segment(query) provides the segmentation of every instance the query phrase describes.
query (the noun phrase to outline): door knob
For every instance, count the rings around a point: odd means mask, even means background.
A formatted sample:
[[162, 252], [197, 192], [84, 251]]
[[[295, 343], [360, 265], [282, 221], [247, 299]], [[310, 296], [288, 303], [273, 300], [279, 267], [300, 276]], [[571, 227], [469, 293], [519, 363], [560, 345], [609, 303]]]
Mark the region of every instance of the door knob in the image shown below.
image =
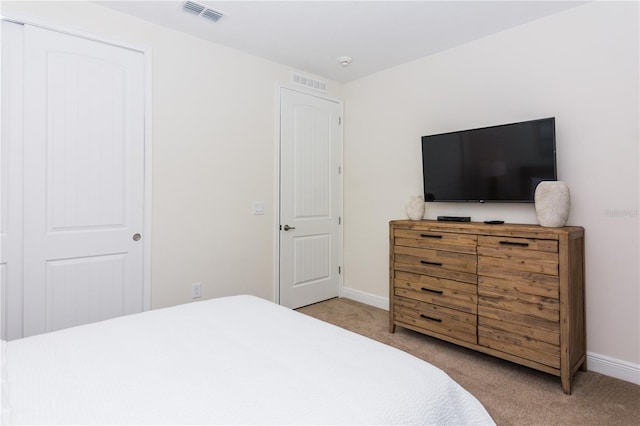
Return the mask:
[[137, 233], [135, 233], [132, 238], [135, 241], [139, 241], [141, 238], [141, 234]]
[[296, 229], [295, 227], [291, 227], [288, 225], [284, 225], [284, 230], [287, 231], [291, 230]]

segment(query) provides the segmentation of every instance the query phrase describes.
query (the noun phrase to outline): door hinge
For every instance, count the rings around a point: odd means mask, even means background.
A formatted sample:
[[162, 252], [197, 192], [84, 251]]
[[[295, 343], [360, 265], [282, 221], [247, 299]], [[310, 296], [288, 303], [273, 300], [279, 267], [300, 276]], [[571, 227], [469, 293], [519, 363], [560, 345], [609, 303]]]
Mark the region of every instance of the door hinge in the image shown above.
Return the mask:
[[341, 125], [342, 123], [342, 117], [338, 117], [338, 124]]
[[339, 215], [338, 220], [338, 224], [341, 225], [341, 218]]
[[338, 274], [341, 274], [341, 266], [338, 266]]
[[341, 174], [342, 169], [341, 166], [338, 166], [338, 174]]

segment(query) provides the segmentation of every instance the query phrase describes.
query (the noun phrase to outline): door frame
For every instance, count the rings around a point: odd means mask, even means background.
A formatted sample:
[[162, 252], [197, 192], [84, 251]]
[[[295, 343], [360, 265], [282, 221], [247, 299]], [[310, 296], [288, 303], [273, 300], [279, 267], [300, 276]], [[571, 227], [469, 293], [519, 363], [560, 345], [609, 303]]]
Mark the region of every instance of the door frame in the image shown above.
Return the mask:
[[344, 234], [344, 124], [344, 104], [342, 100], [323, 95], [323, 94], [303, 89], [289, 84], [277, 82], [275, 90], [275, 121], [274, 154], [274, 207], [273, 228], [274, 232], [273, 287], [274, 291], [273, 301], [280, 305], [280, 228], [280, 195], [281, 181], [280, 174], [281, 166], [280, 162], [281, 154], [281, 106], [282, 90], [284, 89], [293, 91], [325, 100], [337, 103], [342, 117], [341, 124], [339, 131], [341, 136], [338, 149], [339, 150], [340, 166], [342, 171], [339, 176], [339, 215], [342, 219], [342, 222], [338, 229], [339, 249], [338, 257], [341, 268], [341, 272], [338, 277], [338, 289], [339, 297], [343, 296], [344, 281], [343, 279], [345, 271], [343, 254], [344, 250], [343, 242]]
[[[144, 92], [144, 157], [143, 164], [144, 170], [143, 221], [143, 312], [152, 309], [152, 279], [151, 275], [152, 255], [152, 117], [152, 50], [150, 46], [134, 44], [121, 40], [116, 40], [102, 35], [48, 22], [48, 20], [10, 12], [6, 14], [0, 10], [0, 20], [7, 21], [22, 25], [26, 24], [48, 30], [72, 36], [138, 52], [143, 55], [144, 68], [143, 73], [145, 79], [143, 88]], [[1, 307], [0, 311], [4, 315], [8, 314], [6, 305]], [[5, 304], [5, 299], [0, 302]]]

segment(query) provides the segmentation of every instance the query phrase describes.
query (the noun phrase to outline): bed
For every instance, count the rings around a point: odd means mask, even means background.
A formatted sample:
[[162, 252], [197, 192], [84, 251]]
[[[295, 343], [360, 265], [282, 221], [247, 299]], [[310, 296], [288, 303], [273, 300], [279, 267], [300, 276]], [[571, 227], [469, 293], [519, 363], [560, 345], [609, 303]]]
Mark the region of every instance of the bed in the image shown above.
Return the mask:
[[253, 296], [233, 296], [165, 308], [4, 343], [2, 352], [3, 374], [3, 424], [439, 424], [494, 424], [480, 402], [439, 369], [409, 354], [359, 335]]

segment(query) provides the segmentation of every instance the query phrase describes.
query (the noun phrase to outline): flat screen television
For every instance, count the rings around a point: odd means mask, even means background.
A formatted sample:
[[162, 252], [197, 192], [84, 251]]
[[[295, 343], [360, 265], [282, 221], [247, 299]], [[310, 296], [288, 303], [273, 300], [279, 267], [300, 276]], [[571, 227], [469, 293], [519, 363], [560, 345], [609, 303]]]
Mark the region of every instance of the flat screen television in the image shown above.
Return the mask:
[[517, 202], [526, 203], [534, 201], [534, 191], [539, 182], [557, 180], [555, 141], [555, 117], [529, 121], [430, 135], [422, 137], [423, 178], [425, 202]]

